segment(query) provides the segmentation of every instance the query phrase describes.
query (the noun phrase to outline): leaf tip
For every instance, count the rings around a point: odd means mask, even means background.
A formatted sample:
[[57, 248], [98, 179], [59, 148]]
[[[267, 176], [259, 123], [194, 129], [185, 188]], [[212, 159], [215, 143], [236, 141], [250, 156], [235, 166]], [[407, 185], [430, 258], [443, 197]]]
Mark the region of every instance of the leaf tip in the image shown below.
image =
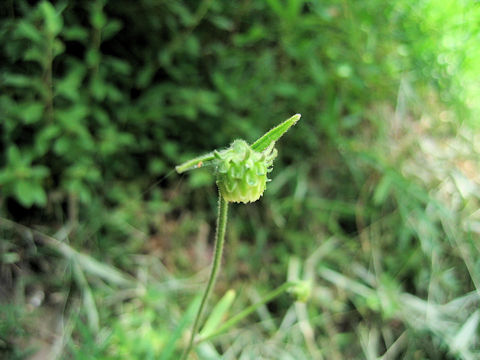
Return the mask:
[[289, 126], [291, 126], [295, 125], [300, 119], [302, 115], [299, 113], [298, 113], [294, 115], [287, 121], [291, 122], [293, 123]]

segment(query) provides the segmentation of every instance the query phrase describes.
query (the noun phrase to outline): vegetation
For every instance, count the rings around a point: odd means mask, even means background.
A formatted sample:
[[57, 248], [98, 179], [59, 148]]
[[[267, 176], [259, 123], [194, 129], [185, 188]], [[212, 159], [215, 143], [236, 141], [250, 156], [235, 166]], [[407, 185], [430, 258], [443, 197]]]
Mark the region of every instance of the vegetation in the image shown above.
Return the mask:
[[[238, 139], [234, 140], [230, 147], [222, 151], [215, 150], [208, 154], [190, 160], [183, 164], [176, 167], [177, 172], [181, 173], [191, 168], [193, 163], [196, 168], [201, 167], [204, 163], [213, 165], [219, 192], [217, 222], [215, 234], [214, 255], [210, 274], [207, 285], [195, 318], [188, 346], [181, 357], [186, 360], [195, 344], [195, 338], [201, 322], [205, 306], [212, 291], [219, 272], [223, 252], [228, 215], [228, 206], [229, 202], [244, 203], [256, 202], [264, 193], [268, 179], [266, 174], [272, 171], [273, 160], [277, 157], [276, 141], [292, 126], [300, 119], [301, 115], [296, 114], [266, 133], [251, 145], [244, 140]], [[285, 291], [290, 289], [293, 282], [286, 282]], [[212, 334], [203, 336], [213, 338]], [[235, 323], [244, 317], [240, 316]], [[267, 302], [262, 300], [261, 304]]]
[[[222, 359], [476, 359], [480, 354], [479, 144], [478, 121], [480, 57], [480, 5], [474, 0], [369, 1], [317, 0], [190, 1], [116, 0], [45, 1], [7, 0], [0, 5], [0, 117], [3, 150], [0, 157], [0, 358], [26, 359], [33, 354], [49, 359], [178, 359], [187, 347], [212, 255], [216, 188], [208, 165], [186, 175], [175, 175], [174, 166], [208, 149], [221, 148], [237, 137], [251, 143], [280, 120], [301, 111], [301, 126], [296, 126], [280, 149], [269, 185], [259, 202], [233, 207], [236, 215], [230, 219], [222, 271], [207, 307], [206, 320], [191, 358]], [[311, 292], [306, 303], [295, 302], [282, 285], [300, 281], [304, 288], [296, 288], [296, 296]]]

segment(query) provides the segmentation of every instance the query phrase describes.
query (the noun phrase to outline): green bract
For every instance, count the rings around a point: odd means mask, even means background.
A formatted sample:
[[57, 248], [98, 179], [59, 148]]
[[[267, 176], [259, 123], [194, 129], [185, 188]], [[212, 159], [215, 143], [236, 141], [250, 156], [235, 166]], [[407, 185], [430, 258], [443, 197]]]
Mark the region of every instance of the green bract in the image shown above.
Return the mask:
[[244, 203], [253, 202], [259, 199], [265, 190], [268, 179], [266, 174], [270, 172], [273, 161], [278, 152], [271, 146], [263, 152], [259, 152], [253, 151], [249, 145], [243, 140], [235, 140], [229, 148], [221, 152], [216, 152], [215, 155], [218, 159], [217, 170], [217, 184], [221, 194], [228, 202], [242, 202]]

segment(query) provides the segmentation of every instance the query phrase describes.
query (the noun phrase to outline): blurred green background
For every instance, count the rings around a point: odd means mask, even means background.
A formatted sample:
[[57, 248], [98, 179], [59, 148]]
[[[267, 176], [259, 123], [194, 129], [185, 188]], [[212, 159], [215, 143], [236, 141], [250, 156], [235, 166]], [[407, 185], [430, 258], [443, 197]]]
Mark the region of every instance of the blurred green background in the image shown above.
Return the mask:
[[231, 206], [223, 267], [209, 308], [231, 288], [237, 292], [232, 306], [222, 317], [231, 317], [289, 278], [307, 279], [312, 285], [312, 295], [306, 304], [295, 303], [287, 294], [266, 305], [231, 331], [197, 348], [197, 359], [478, 359], [480, 355], [480, 212], [479, 125], [480, 83], [480, 2], [472, 0], [367, 1], [327, 0], [269, 0], [219, 1], [138, 0], [46, 1], [5, 0], [0, 6], [0, 120], [1, 126], [0, 187], [0, 359], [178, 359], [189, 337], [195, 298], [207, 281], [215, 223], [217, 190], [210, 169], [200, 169], [179, 177], [172, 169], [176, 164], [241, 138], [251, 142], [287, 117], [300, 112], [303, 118], [278, 144], [279, 154], [265, 195], [255, 204]]

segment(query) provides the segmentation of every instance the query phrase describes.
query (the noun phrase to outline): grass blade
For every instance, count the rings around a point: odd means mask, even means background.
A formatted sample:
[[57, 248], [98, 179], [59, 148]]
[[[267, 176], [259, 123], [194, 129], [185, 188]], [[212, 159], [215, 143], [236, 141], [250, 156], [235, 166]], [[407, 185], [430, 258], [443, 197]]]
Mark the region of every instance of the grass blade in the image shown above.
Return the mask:
[[480, 311], [478, 310], [470, 316], [465, 323], [458, 332], [453, 339], [451, 347], [455, 350], [461, 352], [467, 350], [472, 342], [477, 338], [476, 332], [480, 319]]
[[234, 290], [230, 289], [226, 293], [218, 303], [214, 307], [203, 328], [200, 332], [200, 337], [202, 338], [207, 337], [213, 333], [218, 327], [223, 319], [230, 308], [234, 300], [236, 295]]
[[87, 314], [88, 324], [91, 331], [96, 334], [99, 329], [99, 315], [92, 292], [83, 272], [78, 263], [74, 259], [73, 263], [72, 261], [74, 277], [78, 286], [82, 293], [83, 299], [83, 305]]
[[176, 344], [178, 340], [182, 335], [185, 330], [193, 321], [195, 315], [200, 305], [201, 297], [197, 296], [190, 304], [182, 318], [180, 320], [174, 331], [168, 339], [159, 359], [162, 360], [167, 360], [171, 359], [176, 347]]

